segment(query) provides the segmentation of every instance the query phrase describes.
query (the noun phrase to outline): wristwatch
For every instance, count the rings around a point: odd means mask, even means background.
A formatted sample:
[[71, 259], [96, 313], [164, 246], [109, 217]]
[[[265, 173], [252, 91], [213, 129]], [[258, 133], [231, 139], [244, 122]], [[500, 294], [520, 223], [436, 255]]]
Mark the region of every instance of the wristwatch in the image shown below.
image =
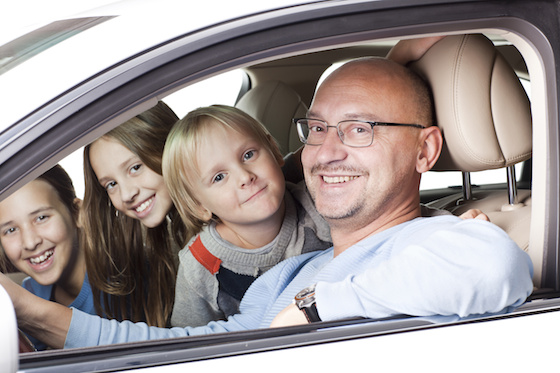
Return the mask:
[[321, 321], [317, 309], [316, 305], [315, 292], [316, 284], [314, 284], [301, 290], [295, 297], [295, 303], [298, 308], [303, 312], [307, 319], [309, 323]]

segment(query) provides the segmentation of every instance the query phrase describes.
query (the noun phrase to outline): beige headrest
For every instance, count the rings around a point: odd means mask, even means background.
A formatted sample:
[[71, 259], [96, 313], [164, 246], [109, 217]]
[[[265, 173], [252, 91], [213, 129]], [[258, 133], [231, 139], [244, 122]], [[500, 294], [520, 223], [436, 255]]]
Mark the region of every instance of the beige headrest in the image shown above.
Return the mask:
[[421, 59], [409, 66], [428, 81], [433, 91], [437, 124], [441, 128], [444, 138], [443, 150], [434, 170], [458, 170], [472, 172], [506, 167], [530, 158], [532, 149], [530, 104], [526, 94], [516, 74], [503, 57], [494, 47], [491, 41], [482, 35], [460, 35], [445, 37], [427, 51]]
[[299, 95], [291, 88], [285, 84], [279, 81], [268, 81], [255, 87], [247, 92], [237, 103], [236, 107], [244, 111], [258, 120], [269, 130], [272, 135], [279, 143], [280, 150], [283, 155], [296, 150], [302, 145], [297, 134], [296, 128], [292, 123], [292, 118], [302, 117], [306, 116], [308, 108], [302, 101]]

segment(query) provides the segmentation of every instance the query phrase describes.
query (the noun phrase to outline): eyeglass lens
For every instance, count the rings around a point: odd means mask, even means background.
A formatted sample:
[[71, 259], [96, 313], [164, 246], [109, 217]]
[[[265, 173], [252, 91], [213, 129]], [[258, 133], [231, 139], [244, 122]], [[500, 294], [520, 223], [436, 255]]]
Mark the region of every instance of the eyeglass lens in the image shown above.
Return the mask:
[[311, 120], [306, 119], [302, 120], [298, 120], [297, 125], [298, 133], [302, 141], [310, 145], [319, 145], [323, 143], [327, 135], [328, 127], [337, 128], [339, 137], [344, 144], [350, 146], [358, 147], [371, 145], [373, 138], [373, 127], [369, 122], [353, 121], [340, 121], [337, 126], [328, 126], [325, 122], [317, 120]]

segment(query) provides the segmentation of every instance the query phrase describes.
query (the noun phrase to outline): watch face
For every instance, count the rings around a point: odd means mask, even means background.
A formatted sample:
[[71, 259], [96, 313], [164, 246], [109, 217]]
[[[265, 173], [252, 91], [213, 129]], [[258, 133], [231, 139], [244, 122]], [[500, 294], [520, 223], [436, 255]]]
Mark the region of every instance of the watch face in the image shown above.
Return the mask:
[[310, 286], [306, 288], [305, 288], [298, 293], [295, 297], [296, 300], [302, 300], [312, 295], [314, 295], [315, 291], [315, 286]]

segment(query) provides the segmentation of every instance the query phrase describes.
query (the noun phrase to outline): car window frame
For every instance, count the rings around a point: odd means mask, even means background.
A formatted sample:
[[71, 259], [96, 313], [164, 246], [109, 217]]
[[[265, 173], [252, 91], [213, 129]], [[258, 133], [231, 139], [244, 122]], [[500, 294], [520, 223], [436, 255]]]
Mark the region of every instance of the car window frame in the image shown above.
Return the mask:
[[[255, 62], [306, 51], [383, 38], [435, 32], [468, 32], [495, 28], [498, 23], [506, 31], [526, 30], [523, 36], [539, 46], [549, 42], [532, 24], [522, 20], [521, 15], [503, 18], [500, 4], [480, 4], [488, 14], [484, 19], [470, 19], [467, 11], [462, 16], [458, 13], [444, 22], [432, 14], [437, 5], [420, 7], [418, 12], [396, 20], [391, 15], [393, 10], [353, 3], [345, 8], [343, 3], [331, 19], [327, 13], [328, 7], [307, 7], [308, 11], [301, 14], [286, 14], [270, 22], [265, 15], [256, 16], [255, 22], [240, 26], [234, 22], [166, 43], [131, 60], [120, 63], [35, 112], [0, 135], [0, 143], [7, 142], [0, 154], [0, 190], [3, 196], [37, 176], [65, 155], [91, 141], [131, 117], [154, 105], [157, 101], [175, 89], [223, 71], [242, 67]], [[91, 355], [97, 359], [113, 352], [120, 364], [130, 364], [145, 353], [144, 348], [157, 345], [163, 346], [162, 351], [175, 341], [128, 343], [120, 347], [106, 346], [83, 350], [51, 351], [23, 356], [21, 362], [23, 368], [31, 368], [39, 361], [56, 360], [61, 356], [70, 364], [80, 356]], [[543, 245], [550, 247], [548, 259], [558, 262], [558, 240], [556, 236], [558, 203], [556, 186], [551, 183], [547, 193], [551, 206], [543, 215], [548, 224], [543, 229]], [[358, 327], [342, 338], [357, 338], [436, 327], [406, 319], [387, 323], [395, 328], [356, 333]], [[268, 329], [264, 331], [238, 332], [244, 337], [233, 353], [244, 352], [240, 347], [254, 340], [265, 340], [273, 332]], [[279, 332], [288, 344], [301, 337], [296, 331], [317, 331], [316, 326], [287, 328]], [[299, 34], [295, 25], [307, 25], [316, 31], [307, 40]], [[551, 135], [557, 134], [558, 125], [553, 117], [547, 128]], [[339, 15], [346, 14], [345, 34], [340, 35]], [[558, 282], [558, 274], [550, 272], [546, 281], [552, 285]], [[141, 363], [146, 366], [162, 364], [152, 356]], [[240, 48], [230, 48], [224, 53], [223, 43], [232, 43], [233, 39]], [[371, 25], [371, 14], [384, 21], [377, 25]], [[261, 48], [260, 40], [272, 39], [272, 44]], [[549, 70], [554, 61], [543, 52]], [[547, 99], [555, 100], [555, 92], [548, 97], [551, 88], [547, 86]], [[549, 102], [548, 112], [558, 111], [556, 106]], [[311, 338], [311, 343], [321, 343], [327, 340]], [[551, 164], [557, 171], [558, 159], [553, 159]], [[284, 39], [274, 41], [279, 32]], [[403, 330], [396, 329], [397, 325], [407, 325]], [[455, 11], [467, 5], [456, 4]], [[233, 340], [238, 333], [227, 333]], [[523, 312], [508, 317], [523, 316]], [[371, 325], [371, 320], [359, 325]], [[339, 327], [345, 325], [338, 322], [333, 325]], [[219, 342], [216, 348], [223, 348]]]

